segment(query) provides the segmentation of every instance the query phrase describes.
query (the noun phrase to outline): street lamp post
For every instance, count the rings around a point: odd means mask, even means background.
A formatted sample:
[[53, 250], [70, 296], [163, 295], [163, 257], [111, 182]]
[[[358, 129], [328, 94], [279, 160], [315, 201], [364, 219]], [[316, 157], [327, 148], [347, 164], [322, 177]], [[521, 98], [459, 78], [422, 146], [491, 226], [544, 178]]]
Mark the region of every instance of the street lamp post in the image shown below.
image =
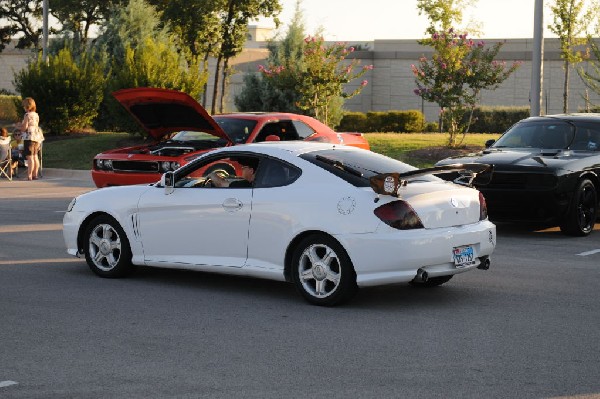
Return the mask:
[[48, 6], [49, 8], [48, 1], [50, 0], [43, 0], [43, 27], [42, 50], [42, 54], [44, 62], [48, 63]]
[[530, 116], [539, 116], [541, 112], [543, 71], [543, 0], [535, 0], [534, 17], [534, 34], [532, 56], [532, 70], [530, 92]]

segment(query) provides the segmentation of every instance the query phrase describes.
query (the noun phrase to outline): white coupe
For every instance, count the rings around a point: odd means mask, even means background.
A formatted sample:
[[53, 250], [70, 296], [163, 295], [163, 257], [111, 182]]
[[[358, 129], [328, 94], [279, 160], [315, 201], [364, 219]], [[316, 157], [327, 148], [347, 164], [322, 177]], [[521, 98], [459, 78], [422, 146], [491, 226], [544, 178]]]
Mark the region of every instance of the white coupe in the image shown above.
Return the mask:
[[[102, 188], [74, 198], [64, 217], [64, 237], [68, 253], [75, 256], [84, 255], [91, 270], [101, 277], [121, 277], [133, 271], [136, 265], [198, 270], [288, 281], [293, 283], [306, 300], [315, 305], [334, 305], [350, 299], [359, 287], [405, 282], [431, 287], [445, 283], [455, 275], [475, 269], [487, 269], [496, 243], [496, 226], [488, 220], [485, 201], [481, 193], [470, 187], [441, 180], [433, 175], [439, 171], [462, 170], [468, 183], [479, 173], [490, 173], [485, 165], [454, 165], [420, 170], [401, 162], [370, 151], [347, 146], [300, 142], [269, 142], [216, 149], [173, 172], [167, 172], [157, 184]], [[258, 164], [252, 183], [218, 187], [197, 171], [206, 169], [207, 165], [229, 181], [241, 181], [243, 159], [251, 158]]]

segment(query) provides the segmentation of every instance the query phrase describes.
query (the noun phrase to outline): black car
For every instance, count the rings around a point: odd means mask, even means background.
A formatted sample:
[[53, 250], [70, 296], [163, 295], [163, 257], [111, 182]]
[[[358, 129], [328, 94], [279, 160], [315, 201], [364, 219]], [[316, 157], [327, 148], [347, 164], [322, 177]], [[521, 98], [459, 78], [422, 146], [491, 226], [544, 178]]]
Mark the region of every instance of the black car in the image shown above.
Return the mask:
[[[496, 141], [492, 140], [486, 143], [486, 149], [480, 152], [441, 160], [435, 166], [459, 163], [483, 163], [493, 165], [493, 175], [477, 177], [473, 183], [486, 197], [490, 219], [494, 221], [527, 222], [544, 225], [559, 225], [562, 232], [569, 235], [584, 236], [592, 232], [598, 213], [598, 191], [600, 187], [600, 114], [565, 114], [526, 118], [514, 125]], [[438, 175], [448, 181], [461, 177], [454, 174]]]

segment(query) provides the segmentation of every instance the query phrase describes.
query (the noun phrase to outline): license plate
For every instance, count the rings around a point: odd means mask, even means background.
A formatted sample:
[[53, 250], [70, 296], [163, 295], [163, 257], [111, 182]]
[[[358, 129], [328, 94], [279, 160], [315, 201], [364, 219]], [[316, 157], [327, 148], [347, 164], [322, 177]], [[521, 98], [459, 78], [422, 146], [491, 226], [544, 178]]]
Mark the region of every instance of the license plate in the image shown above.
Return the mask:
[[473, 247], [469, 245], [463, 246], [453, 248], [453, 255], [454, 263], [457, 268], [463, 267], [474, 264], [475, 262]]

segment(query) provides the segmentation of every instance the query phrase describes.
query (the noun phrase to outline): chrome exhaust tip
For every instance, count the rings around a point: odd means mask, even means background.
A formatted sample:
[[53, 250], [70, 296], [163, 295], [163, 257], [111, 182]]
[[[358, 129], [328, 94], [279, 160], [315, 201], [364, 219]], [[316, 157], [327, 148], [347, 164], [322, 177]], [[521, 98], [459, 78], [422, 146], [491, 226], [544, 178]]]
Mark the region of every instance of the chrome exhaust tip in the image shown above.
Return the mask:
[[488, 270], [490, 267], [491, 262], [490, 261], [489, 257], [484, 257], [486, 258], [481, 258], [481, 261], [479, 266], [476, 267], [479, 269], [484, 270]]
[[415, 278], [415, 281], [424, 283], [428, 281], [429, 277], [428, 276], [428, 272], [425, 270], [420, 268], [419, 270], [418, 268], [417, 274]]

